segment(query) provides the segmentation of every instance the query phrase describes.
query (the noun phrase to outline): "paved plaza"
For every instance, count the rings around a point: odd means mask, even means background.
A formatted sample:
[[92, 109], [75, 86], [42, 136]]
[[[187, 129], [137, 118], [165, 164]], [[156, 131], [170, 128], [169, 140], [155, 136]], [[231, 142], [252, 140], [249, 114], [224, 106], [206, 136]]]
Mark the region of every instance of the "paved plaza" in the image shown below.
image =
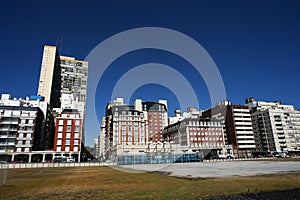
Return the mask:
[[229, 162], [223, 161], [225, 162], [207, 162], [193, 163], [155, 164], [131, 165], [125, 165], [118, 167], [120, 170], [132, 172], [149, 172], [154, 171], [163, 173], [178, 177], [203, 178], [217, 178], [237, 176], [251, 176], [265, 174], [283, 173], [290, 172], [300, 172], [300, 162], [286, 161], [233, 161]]

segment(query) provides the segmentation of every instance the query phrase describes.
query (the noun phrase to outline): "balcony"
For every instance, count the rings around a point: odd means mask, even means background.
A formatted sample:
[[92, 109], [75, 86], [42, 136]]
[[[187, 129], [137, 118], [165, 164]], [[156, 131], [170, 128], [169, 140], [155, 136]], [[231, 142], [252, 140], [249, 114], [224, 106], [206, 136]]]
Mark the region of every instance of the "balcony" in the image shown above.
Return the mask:
[[13, 146], [16, 144], [13, 142], [0, 142], [0, 146]]
[[238, 145], [238, 148], [241, 149], [253, 149], [257, 147], [253, 144], [248, 144], [250, 145]]

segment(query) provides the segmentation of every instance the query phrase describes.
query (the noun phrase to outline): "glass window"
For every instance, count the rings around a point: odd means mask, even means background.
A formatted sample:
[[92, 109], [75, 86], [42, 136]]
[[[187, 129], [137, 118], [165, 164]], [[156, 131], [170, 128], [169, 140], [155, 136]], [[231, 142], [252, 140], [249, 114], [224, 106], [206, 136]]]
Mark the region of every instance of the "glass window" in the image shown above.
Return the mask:
[[62, 133], [58, 133], [57, 138], [62, 138]]
[[79, 132], [80, 130], [80, 126], [76, 126], [75, 128], [75, 132]]
[[76, 120], [75, 125], [78, 126], [80, 125], [80, 120]]

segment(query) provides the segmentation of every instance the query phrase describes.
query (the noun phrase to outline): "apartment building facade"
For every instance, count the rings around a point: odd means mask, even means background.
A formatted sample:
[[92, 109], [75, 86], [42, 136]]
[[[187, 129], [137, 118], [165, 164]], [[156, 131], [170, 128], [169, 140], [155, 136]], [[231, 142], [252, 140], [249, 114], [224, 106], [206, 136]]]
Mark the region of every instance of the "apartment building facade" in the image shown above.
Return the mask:
[[76, 160], [74, 161], [80, 162], [81, 155], [80, 153], [81, 149], [82, 137], [82, 123], [83, 121], [78, 110], [76, 109], [64, 109], [56, 118], [56, 128], [54, 142], [54, 150], [56, 153], [56, 155], [71, 157], [72, 157]]
[[88, 73], [88, 62], [84, 61], [77, 60], [73, 57], [60, 56], [61, 78], [61, 99], [60, 97], [61, 105], [62, 110], [66, 108], [73, 109], [77, 109], [80, 113], [80, 114], [83, 119], [85, 118], [86, 104], [87, 83]]
[[232, 105], [229, 101], [225, 101], [218, 104], [213, 108], [202, 112], [202, 118], [217, 119], [222, 121], [224, 133], [225, 135], [224, 139], [225, 141], [225, 145], [231, 145], [232, 147], [233, 154], [238, 157], [247, 157], [251, 156], [256, 147], [255, 144], [254, 134], [252, 126], [252, 122], [250, 113], [250, 109], [246, 106], [238, 105]]
[[61, 76], [60, 59], [58, 51], [56, 47], [54, 46], [49, 46], [45, 45], [43, 50], [43, 54], [41, 67], [40, 74], [38, 89], [38, 96], [42, 96], [45, 98], [45, 102], [49, 104], [51, 109], [56, 107], [57, 108], [61, 106], [60, 102], [61, 92]]
[[255, 101], [254, 98], [247, 98], [246, 101], [246, 105], [251, 109], [252, 113], [251, 115], [252, 119], [253, 128], [256, 140], [257, 153], [282, 152], [300, 152], [300, 112], [294, 109], [293, 105], [283, 105], [281, 101], [273, 102]]
[[32, 96], [31, 98], [27, 97], [26, 99], [16, 98], [12, 99], [9, 94], [2, 94], [0, 101], [0, 155], [7, 156], [7, 161], [16, 161], [20, 160], [18, 156], [22, 155], [22, 161], [30, 161], [31, 159], [30, 154], [35, 151], [41, 151], [48, 150], [53, 148], [54, 128], [52, 118], [48, 118], [50, 110], [46, 102], [42, 101], [41, 97]]
[[[41, 67], [39, 84], [38, 91], [38, 95], [43, 96], [45, 100], [50, 106], [51, 109], [61, 110], [68, 109], [77, 109], [82, 117], [84, 123], [86, 108], [87, 79], [88, 77], [88, 62], [75, 59], [74, 57], [61, 56], [55, 46], [48, 46], [47, 44], [44, 48]], [[84, 142], [84, 127], [81, 140]]]
[[105, 133], [105, 156], [107, 159], [112, 150], [117, 146], [124, 149], [127, 145], [145, 145], [149, 142], [158, 142], [162, 141], [161, 133], [163, 129], [167, 124], [167, 118], [166, 101], [154, 102], [142, 102], [142, 100], [138, 99], [135, 100], [134, 105], [128, 105], [124, 104], [124, 100], [122, 98], [118, 98], [107, 105], [106, 111], [105, 122], [105, 129], [101, 128], [102, 132], [100, 133]]

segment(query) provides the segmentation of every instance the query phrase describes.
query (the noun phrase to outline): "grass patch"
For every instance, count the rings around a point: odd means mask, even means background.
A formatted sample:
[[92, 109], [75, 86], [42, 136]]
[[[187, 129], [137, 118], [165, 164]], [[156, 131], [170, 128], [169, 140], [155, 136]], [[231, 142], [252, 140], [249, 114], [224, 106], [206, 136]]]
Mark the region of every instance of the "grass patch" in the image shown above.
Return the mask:
[[300, 182], [300, 173], [294, 173], [267, 175], [252, 177], [239, 177], [212, 179], [208, 179], [190, 180], [166, 176], [162, 174], [152, 173], [128, 173], [120, 171], [107, 167], [75, 167], [71, 168], [54, 168], [32, 169], [9, 169], [7, 172], [7, 178], [6, 185], [0, 187], [0, 199], [195, 199], [226, 195], [237, 194], [257, 191], [276, 190], [299, 188]]

